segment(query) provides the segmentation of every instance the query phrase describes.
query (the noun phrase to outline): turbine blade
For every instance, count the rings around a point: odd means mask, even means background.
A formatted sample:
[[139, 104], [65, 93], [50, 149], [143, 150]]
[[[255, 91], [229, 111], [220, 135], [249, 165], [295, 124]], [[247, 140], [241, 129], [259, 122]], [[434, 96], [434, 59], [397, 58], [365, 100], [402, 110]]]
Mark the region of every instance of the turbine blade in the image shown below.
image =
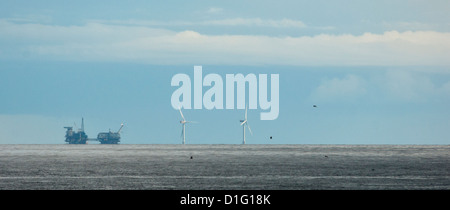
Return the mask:
[[247, 120], [247, 106], [246, 104], [245, 116], [245, 120]]
[[245, 120], [240, 124], [241, 126], [247, 122], [247, 120]]
[[249, 130], [252, 136], [253, 134], [250, 127], [248, 123], [247, 124], [246, 123], [247, 127]]
[[180, 113], [182, 117], [183, 121], [186, 121], [181, 110], [181, 108], [179, 108]]
[[199, 123], [196, 121], [186, 121], [186, 123]]

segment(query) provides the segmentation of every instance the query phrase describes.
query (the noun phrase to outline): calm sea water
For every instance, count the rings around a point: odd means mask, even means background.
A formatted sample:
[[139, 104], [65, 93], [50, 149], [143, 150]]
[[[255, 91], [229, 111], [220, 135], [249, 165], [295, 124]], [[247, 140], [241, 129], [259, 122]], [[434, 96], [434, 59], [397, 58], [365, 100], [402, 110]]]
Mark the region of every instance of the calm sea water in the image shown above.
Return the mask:
[[450, 189], [450, 145], [427, 146], [419, 145], [0, 145], [0, 189], [154, 189], [201, 190], [205, 189], [224, 190], [258, 190], [353, 189]]

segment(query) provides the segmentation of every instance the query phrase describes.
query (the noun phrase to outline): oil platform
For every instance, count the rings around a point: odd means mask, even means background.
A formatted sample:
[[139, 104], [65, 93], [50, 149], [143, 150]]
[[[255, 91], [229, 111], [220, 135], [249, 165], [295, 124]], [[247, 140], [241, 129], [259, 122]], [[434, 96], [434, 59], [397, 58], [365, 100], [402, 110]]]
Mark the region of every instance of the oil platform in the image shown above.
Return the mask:
[[121, 138], [120, 133], [124, 125], [122, 122], [120, 129], [116, 132], [112, 132], [111, 130], [108, 132], [103, 132], [99, 133], [96, 139], [94, 138], [88, 138], [88, 137], [84, 130], [84, 118], [82, 118], [81, 127], [81, 128], [76, 131], [74, 131], [73, 127], [63, 127], [68, 130], [66, 130], [65, 141], [69, 144], [87, 144], [87, 141], [99, 141], [101, 145], [102, 144], [117, 144], [119, 143]]
[[84, 131], [84, 119], [82, 118], [81, 128], [76, 131], [73, 130], [73, 127], [65, 127], [63, 128], [67, 129], [65, 137], [66, 137], [65, 143], [66, 142], [70, 144], [86, 144], [88, 139], [88, 137]]
[[97, 139], [101, 144], [118, 144], [120, 141], [120, 132], [122, 129], [124, 125], [122, 122], [120, 129], [116, 132], [111, 132], [111, 130], [108, 132], [103, 132], [98, 134]]

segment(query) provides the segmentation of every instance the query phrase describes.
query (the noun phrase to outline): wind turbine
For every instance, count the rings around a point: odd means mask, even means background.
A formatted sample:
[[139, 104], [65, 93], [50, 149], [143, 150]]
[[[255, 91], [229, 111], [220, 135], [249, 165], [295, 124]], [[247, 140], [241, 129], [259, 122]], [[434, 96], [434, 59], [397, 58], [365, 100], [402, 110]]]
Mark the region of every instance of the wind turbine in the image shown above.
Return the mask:
[[179, 108], [179, 109], [182, 119], [180, 122], [182, 125], [182, 131], [181, 135], [183, 138], [182, 144], [185, 144], [186, 134], [185, 136], [186, 123], [197, 123], [193, 121], [186, 121], [181, 110], [181, 108]]
[[246, 142], [245, 137], [245, 126], [246, 128], [246, 125], [249, 130], [251, 134], [252, 135], [253, 135], [251, 130], [248, 124], [247, 115], [247, 105], [246, 107], [245, 114], [245, 118], [244, 120], [240, 120], [241, 124], [242, 127], [243, 125], [243, 144], [247, 143]]

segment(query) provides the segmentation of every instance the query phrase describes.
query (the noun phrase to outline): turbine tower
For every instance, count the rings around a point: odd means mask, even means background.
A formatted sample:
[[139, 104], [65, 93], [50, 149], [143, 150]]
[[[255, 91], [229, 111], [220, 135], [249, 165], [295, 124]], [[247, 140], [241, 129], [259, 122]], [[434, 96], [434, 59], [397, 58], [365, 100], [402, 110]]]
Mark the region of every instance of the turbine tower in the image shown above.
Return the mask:
[[253, 135], [249, 125], [248, 126], [247, 113], [247, 107], [246, 105], [245, 116], [244, 115], [245, 119], [244, 120], [240, 120], [241, 124], [242, 127], [243, 125], [243, 144], [246, 144], [245, 135], [245, 126], [246, 128], [246, 125], [249, 130], [251, 134], [252, 135]]
[[197, 123], [193, 121], [186, 121], [181, 110], [181, 108], [179, 108], [179, 109], [182, 119], [180, 122], [182, 125], [182, 131], [181, 136], [183, 139], [182, 144], [185, 144], [186, 136], [185, 134], [186, 130], [185, 132], [186, 128], [186, 123]]

